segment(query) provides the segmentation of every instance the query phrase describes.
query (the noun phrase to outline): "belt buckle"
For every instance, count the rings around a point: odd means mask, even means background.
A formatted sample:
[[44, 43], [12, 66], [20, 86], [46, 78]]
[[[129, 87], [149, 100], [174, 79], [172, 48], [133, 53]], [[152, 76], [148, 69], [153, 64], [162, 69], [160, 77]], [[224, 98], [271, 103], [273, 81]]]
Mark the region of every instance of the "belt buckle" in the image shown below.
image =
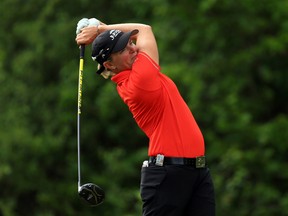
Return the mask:
[[198, 156], [200, 157], [196, 157], [196, 168], [205, 168], [206, 164], [205, 156]]
[[164, 162], [164, 155], [160, 154], [157, 154], [156, 159], [155, 165], [159, 166], [163, 166]]

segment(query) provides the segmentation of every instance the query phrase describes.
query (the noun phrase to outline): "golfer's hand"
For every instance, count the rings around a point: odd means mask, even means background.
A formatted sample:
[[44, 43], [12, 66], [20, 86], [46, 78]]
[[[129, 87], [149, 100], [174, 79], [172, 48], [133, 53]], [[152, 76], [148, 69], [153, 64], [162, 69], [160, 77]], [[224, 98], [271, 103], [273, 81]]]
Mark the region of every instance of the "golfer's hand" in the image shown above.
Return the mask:
[[78, 21], [76, 29], [76, 35], [78, 35], [81, 31], [81, 30], [89, 25], [89, 19], [87, 18], [82, 18], [82, 19]]
[[99, 33], [98, 26], [90, 26], [83, 28], [79, 34], [76, 37], [75, 41], [76, 41], [78, 45], [83, 44], [87, 45], [92, 43], [94, 39], [98, 36]]
[[98, 27], [101, 23], [98, 19], [94, 18], [89, 18], [91, 19], [86, 18], [82, 18], [77, 24], [76, 31], [76, 41], [78, 45], [86, 45], [92, 43], [99, 33], [99, 31]]

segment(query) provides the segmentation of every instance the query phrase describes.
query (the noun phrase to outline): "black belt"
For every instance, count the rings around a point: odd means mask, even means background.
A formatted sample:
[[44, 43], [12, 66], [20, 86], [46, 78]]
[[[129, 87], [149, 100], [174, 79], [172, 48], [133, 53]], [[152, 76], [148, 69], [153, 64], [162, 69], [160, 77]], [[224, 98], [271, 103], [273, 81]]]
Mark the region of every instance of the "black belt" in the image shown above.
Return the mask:
[[206, 163], [205, 156], [202, 156], [194, 158], [189, 158], [171, 157], [166, 157], [163, 155], [157, 154], [159, 155], [155, 156], [149, 157], [149, 164], [153, 164], [158, 166], [169, 165], [184, 165], [191, 166], [197, 168], [202, 168], [206, 167]]

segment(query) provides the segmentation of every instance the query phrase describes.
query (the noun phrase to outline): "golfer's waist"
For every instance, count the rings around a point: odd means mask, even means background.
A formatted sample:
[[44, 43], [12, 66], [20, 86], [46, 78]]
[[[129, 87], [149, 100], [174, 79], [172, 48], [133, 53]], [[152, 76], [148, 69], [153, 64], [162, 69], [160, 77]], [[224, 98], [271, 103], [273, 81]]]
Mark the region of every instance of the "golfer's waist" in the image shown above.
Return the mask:
[[201, 156], [193, 158], [179, 157], [167, 157], [163, 155], [159, 154], [157, 156], [153, 156], [149, 157], [149, 164], [162, 165], [183, 165], [192, 166], [197, 168], [201, 168], [206, 167], [206, 161], [205, 156]]

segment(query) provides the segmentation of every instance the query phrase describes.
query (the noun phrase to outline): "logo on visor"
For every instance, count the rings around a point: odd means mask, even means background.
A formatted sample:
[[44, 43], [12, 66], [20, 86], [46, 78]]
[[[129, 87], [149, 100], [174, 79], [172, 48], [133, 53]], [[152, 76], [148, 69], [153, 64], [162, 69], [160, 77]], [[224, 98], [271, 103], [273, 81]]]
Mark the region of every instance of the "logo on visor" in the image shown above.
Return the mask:
[[111, 30], [110, 32], [110, 36], [111, 40], [114, 40], [121, 31], [119, 30]]

